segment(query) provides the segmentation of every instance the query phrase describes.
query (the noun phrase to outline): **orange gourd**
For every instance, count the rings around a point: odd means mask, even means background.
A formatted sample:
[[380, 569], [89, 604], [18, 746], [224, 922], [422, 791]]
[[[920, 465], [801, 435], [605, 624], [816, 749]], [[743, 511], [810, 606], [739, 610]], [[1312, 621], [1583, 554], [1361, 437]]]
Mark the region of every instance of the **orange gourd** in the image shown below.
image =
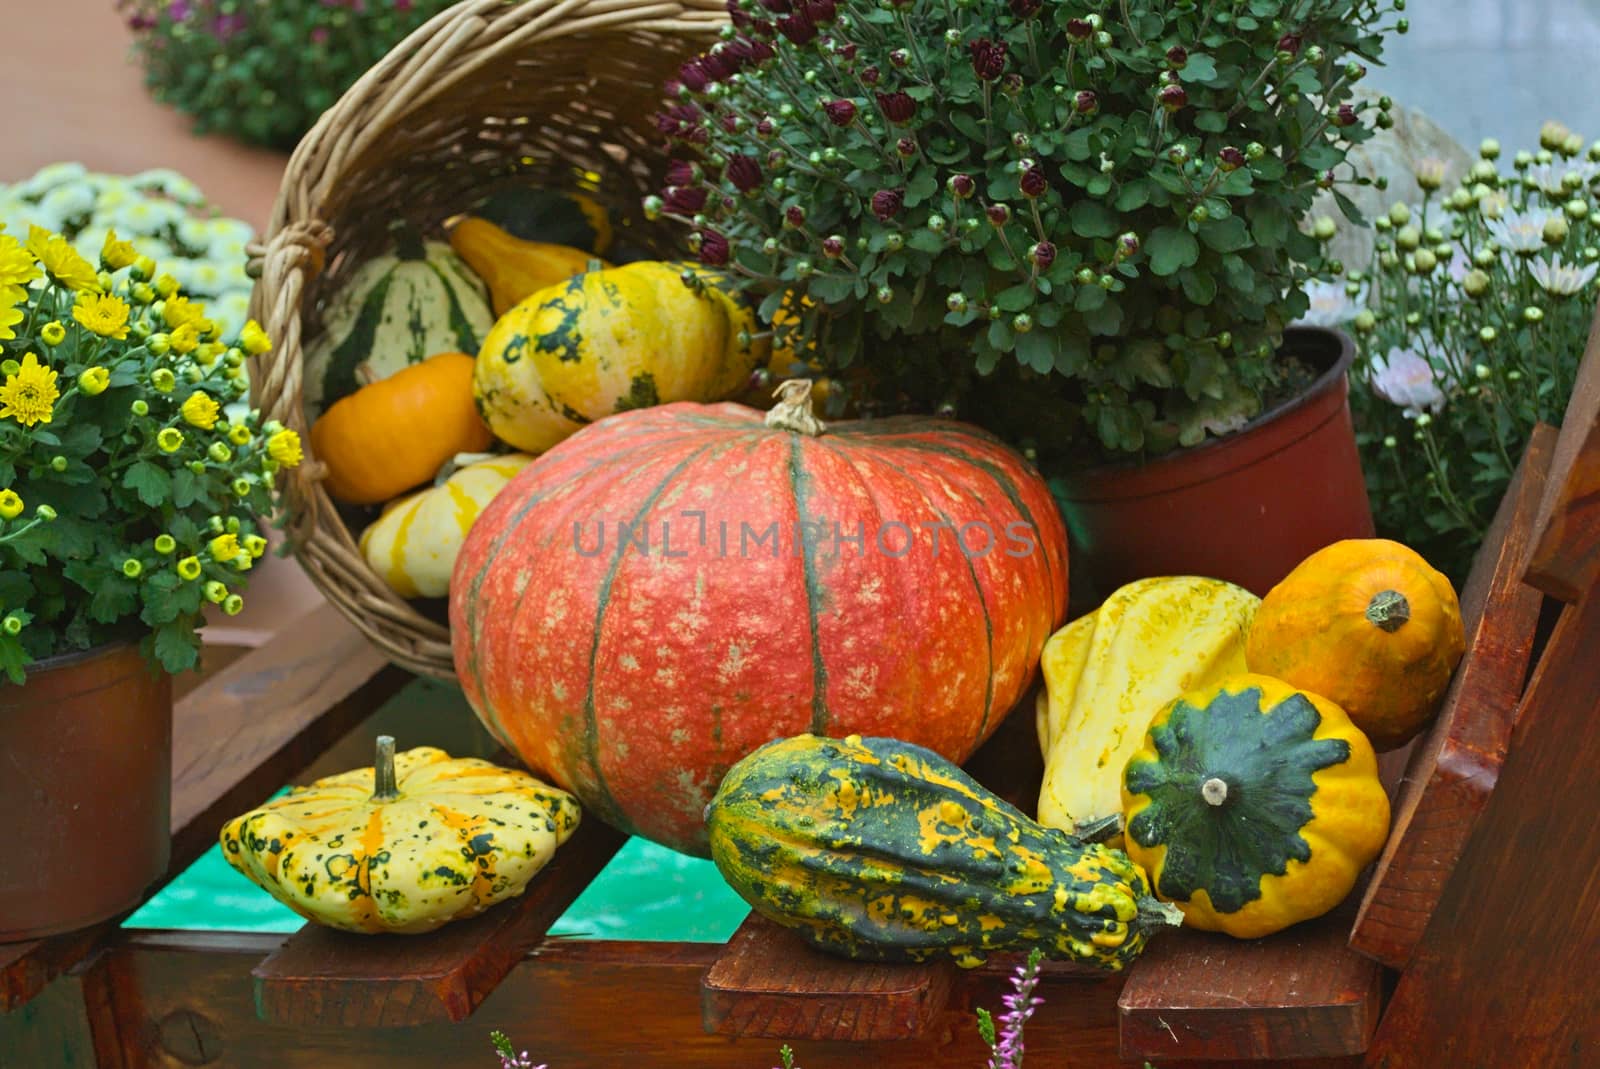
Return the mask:
[[313, 425], [309, 436], [313, 455], [326, 466], [325, 486], [334, 499], [353, 504], [379, 504], [432, 479], [443, 464], [459, 453], [484, 452], [494, 439], [475, 408], [472, 390], [474, 357], [449, 351], [408, 366], [386, 378], [371, 381], [329, 408]]
[[1340, 706], [1380, 751], [1397, 748], [1418, 733], [1431, 718], [1464, 651], [1465, 637], [1457, 596], [1449, 580], [1409, 547], [1384, 539], [1342, 540], [1311, 555], [1267, 594], [1257, 612], [1247, 640], [1246, 662], [1250, 671], [1271, 676], [1320, 695]]

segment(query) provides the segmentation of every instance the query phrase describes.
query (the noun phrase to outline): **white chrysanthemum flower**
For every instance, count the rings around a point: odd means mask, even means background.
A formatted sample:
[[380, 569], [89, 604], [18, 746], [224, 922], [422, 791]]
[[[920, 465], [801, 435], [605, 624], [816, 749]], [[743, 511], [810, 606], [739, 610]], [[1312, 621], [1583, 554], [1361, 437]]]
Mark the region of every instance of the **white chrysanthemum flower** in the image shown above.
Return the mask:
[[73, 247], [90, 263], [98, 265], [101, 251], [110, 228], [99, 222], [91, 222], [72, 239]]
[[1369, 374], [1369, 383], [1376, 394], [1392, 404], [1403, 407], [1408, 415], [1415, 415], [1424, 410], [1437, 413], [1445, 404], [1445, 397], [1436, 382], [1434, 368], [1425, 358], [1412, 351], [1396, 348], [1385, 357], [1373, 357]]
[[1546, 211], [1531, 210], [1507, 212], [1497, 219], [1491, 219], [1488, 225], [1490, 232], [1503, 250], [1530, 256], [1544, 248], [1544, 227], [1553, 214]]
[[1586, 289], [1600, 271], [1600, 264], [1592, 263], [1586, 266], [1562, 264], [1561, 256], [1557, 255], [1551, 260], [1536, 259], [1530, 262], [1530, 270], [1537, 283], [1548, 293], [1558, 296], [1569, 296], [1577, 294]]
[[127, 204], [112, 214], [110, 223], [121, 232], [143, 236], [159, 234], [178, 223], [187, 215], [180, 205], [168, 201], [149, 199], [144, 199]]
[[179, 221], [177, 225], [177, 237], [183, 246], [201, 251], [209, 249], [212, 240], [209, 230], [208, 221], [190, 216]]
[[1483, 194], [1477, 198], [1477, 205], [1479, 213], [1487, 220], [1498, 220], [1509, 210], [1510, 204], [1509, 197], [1504, 192], [1486, 190]]
[[1347, 294], [1345, 284], [1341, 282], [1312, 281], [1305, 286], [1306, 293], [1310, 301], [1310, 307], [1300, 320], [1302, 324], [1321, 327], [1342, 327], [1355, 317], [1362, 309], [1362, 305]]
[[249, 291], [233, 290], [207, 303], [207, 313], [219, 327], [219, 336], [231, 344], [237, 343], [238, 336], [249, 316]]
[[239, 220], [223, 217], [205, 220], [204, 226], [210, 242], [237, 241], [242, 245], [253, 240], [256, 232], [250, 225]]
[[68, 221], [85, 221], [95, 208], [96, 196], [92, 188], [87, 183], [70, 183], [57, 186], [40, 198], [39, 205], [41, 209], [57, 218]]
[[32, 176], [14, 187], [18, 194], [29, 199], [36, 199], [60, 185], [76, 182], [84, 178], [88, 172], [81, 163], [73, 162], [50, 164], [38, 171]]
[[192, 181], [175, 171], [165, 168], [158, 168], [145, 171], [133, 176], [129, 179], [130, 183], [141, 188], [152, 189], [161, 192], [174, 199], [195, 207], [204, 203], [204, 197], [200, 190]]
[[226, 272], [215, 264], [205, 261], [196, 261], [189, 264], [188, 279], [182, 286], [186, 291], [199, 298], [208, 300], [213, 298], [223, 291], [231, 280]]

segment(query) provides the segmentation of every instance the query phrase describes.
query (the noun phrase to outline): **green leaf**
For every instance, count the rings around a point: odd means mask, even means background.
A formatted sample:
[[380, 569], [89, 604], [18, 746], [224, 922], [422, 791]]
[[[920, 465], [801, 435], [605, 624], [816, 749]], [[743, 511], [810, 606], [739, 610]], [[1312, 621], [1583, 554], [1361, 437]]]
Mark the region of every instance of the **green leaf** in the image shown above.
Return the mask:
[[1078, 200], [1067, 213], [1072, 231], [1081, 237], [1094, 238], [1110, 237], [1117, 233], [1119, 222], [1119, 217], [1097, 200]]
[[121, 485], [125, 488], [134, 490], [145, 505], [156, 508], [171, 496], [171, 481], [166, 471], [150, 461], [140, 460], [131, 465], [124, 475]]
[[1049, 372], [1056, 363], [1056, 334], [1052, 331], [1033, 330], [1027, 333], [1015, 336], [1015, 350], [1018, 358], [1023, 365], [1041, 373]]
[[1266, 247], [1277, 247], [1285, 241], [1291, 228], [1289, 216], [1284, 208], [1276, 202], [1269, 200], [1263, 200], [1254, 206], [1251, 215], [1250, 227], [1255, 239], [1256, 244]]
[[853, 276], [815, 276], [808, 280], [808, 293], [813, 300], [822, 304], [833, 304], [842, 301], [851, 295], [856, 280]]
[[1201, 226], [1199, 230], [1199, 238], [1208, 247], [1216, 251], [1226, 253], [1234, 252], [1249, 246], [1251, 242], [1248, 230], [1243, 220], [1237, 216], [1230, 216], [1226, 218], [1211, 220]]
[[912, 232], [906, 240], [906, 247], [916, 251], [932, 254], [940, 252], [944, 248], [947, 238], [942, 234], [936, 233], [926, 228], [920, 228]]
[[1224, 112], [1213, 110], [1202, 110], [1196, 114], [1194, 121], [1195, 127], [1200, 130], [1213, 133], [1220, 133], [1226, 130], [1228, 123]]
[[1190, 53], [1185, 66], [1180, 72], [1180, 79], [1187, 82], [1207, 82], [1215, 79], [1217, 72], [1214, 58], [1209, 55]]
[[1195, 237], [1186, 230], [1174, 227], [1164, 226], [1153, 230], [1145, 241], [1144, 247], [1149, 257], [1152, 272], [1159, 276], [1170, 276], [1182, 268], [1193, 265], [1199, 257], [1199, 247]]
[[1133, 211], [1144, 206], [1150, 201], [1151, 186], [1147, 180], [1137, 179], [1126, 183], [1120, 189], [1114, 202], [1114, 208], [1118, 211], [1126, 212]]
[[189, 670], [194, 667], [198, 659], [199, 640], [192, 622], [185, 620], [164, 624], [157, 628], [153, 635], [153, 649], [156, 657], [167, 672], [173, 674]]
[[994, 302], [1002, 311], [1017, 312], [1029, 307], [1034, 303], [1035, 297], [1034, 291], [1031, 286], [1026, 283], [1021, 283], [1003, 291], [995, 297]]
[[1179, 278], [1186, 296], [1192, 303], [1203, 306], [1208, 305], [1215, 299], [1218, 287], [1215, 277], [1209, 272], [1186, 269], [1179, 273]]

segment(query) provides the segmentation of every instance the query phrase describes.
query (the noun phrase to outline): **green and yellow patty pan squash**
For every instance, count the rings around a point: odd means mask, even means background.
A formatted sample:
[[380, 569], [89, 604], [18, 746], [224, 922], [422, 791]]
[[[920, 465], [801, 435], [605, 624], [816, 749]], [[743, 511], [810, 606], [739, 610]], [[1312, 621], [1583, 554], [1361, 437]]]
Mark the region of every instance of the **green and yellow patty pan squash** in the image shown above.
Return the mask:
[[[770, 349], [751, 310], [717, 284], [716, 276], [692, 264], [643, 261], [620, 267], [588, 271], [565, 282], [535, 292], [498, 319], [478, 353], [474, 386], [480, 414], [496, 436], [525, 452], [542, 453], [590, 423], [620, 412], [677, 401], [711, 402], [731, 397], [742, 388], [757, 365], [766, 363]], [[699, 281], [692, 288], [682, 278], [687, 270]]]
[[1179, 921], [1176, 913], [1153, 898], [1145, 874], [1122, 853], [1036, 824], [932, 751], [896, 740], [853, 736], [840, 740], [803, 735], [767, 744], [734, 765], [706, 810], [712, 858], [725, 879], [757, 912], [797, 932], [818, 949], [847, 958], [883, 961], [952, 960], [963, 968], [979, 965], [990, 951], [1039, 947], [1048, 955], [1117, 971], [1135, 958], [1153, 931]]
[[476, 914], [505, 899], [518, 896], [578, 825], [580, 813], [575, 799], [521, 771], [504, 769], [475, 758], [453, 759], [437, 748], [421, 747], [396, 755], [392, 737], [378, 738], [376, 766], [324, 778], [230, 821], [220, 833], [223, 856], [238, 870], [297, 913], [319, 924], [357, 933], [422, 933]]
[[1038, 805], [1039, 822], [1068, 831], [1122, 812], [1122, 774], [1128, 758], [1141, 746], [1146, 729], [1156, 713], [1180, 695], [1246, 670], [1246, 636], [1260, 599], [1245, 589], [1217, 579], [1179, 576], [1142, 579], [1118, 589], [1095, 611], [1063, 627], [1046, 642], [1041, 659], [1045, 688], [1037, 703], [1037, 725], [1046, 767]]
[[1263, 936], [1326, 913], [1348, 896], [1361, 870], [1377, 856], [1389, 832], [1390, 808], [1370, 742], [1335, 703], [1271, 677], [1244, 673], [1180, 697], [1159, 713], [1149, 727], [1144, 746], [1129, 761], [1124, 775], [1125, 839], [1129, 855], [1147, 870], [1159, 896], [1181, 907], [1187, 925], [1246, 938]]

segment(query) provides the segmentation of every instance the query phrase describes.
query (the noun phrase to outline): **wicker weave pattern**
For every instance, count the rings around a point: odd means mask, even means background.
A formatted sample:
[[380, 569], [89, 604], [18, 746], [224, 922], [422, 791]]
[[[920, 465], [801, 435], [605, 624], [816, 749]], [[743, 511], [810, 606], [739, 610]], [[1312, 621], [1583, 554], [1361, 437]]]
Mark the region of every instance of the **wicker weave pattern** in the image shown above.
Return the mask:
[[[599, 174], [599, 194], [617, 223], [617, 241], [667, 249], [669, 240], [638, 218], [638, 202], [660, 182], [661, 141], [649, 118], [659, 107], [662, 86], [685, 57], [705, 48], [728, 19], [721, 0], [465, 0], [418, 29], [353, 86], [302, 141], [291, 158], [265, 240], [252, 265], [260, 273], [251, 308], [276, 344], [251, 370], [255, 399], [266, 416], [306, 434], [302, 403], [302, 345], [318, 331], [317, 309], [343, 276], [385, 245], [390, 221], [404, 217], [428, 231], [497, 186], [513, 183], [572, 189]], [[319, 482], [320, 464], [309, 462], [282, 477], [289, 543], [322, 592], [396, 663], [416, 673], [445, 680], [455, 677], [448, 629], [394, 594], [367, 566], [351, 533]]]

